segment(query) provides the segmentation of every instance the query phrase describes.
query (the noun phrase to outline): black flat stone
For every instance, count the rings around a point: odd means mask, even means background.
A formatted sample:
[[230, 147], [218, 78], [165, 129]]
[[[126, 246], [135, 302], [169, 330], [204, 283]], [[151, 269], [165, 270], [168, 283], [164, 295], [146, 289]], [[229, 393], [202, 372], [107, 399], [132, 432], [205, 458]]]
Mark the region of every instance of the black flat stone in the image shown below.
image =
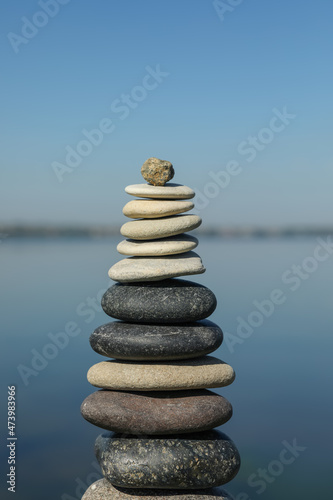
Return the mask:
[[114, 285], [107, 290], [102, 299], [102, 306], [105, 313], [114, 318], [129, 322], [140, 323], [151, 323], [172, 324], [193, 322], [207, 318], [213, 313], [217, 305], [216, 297], [211, 290], [199, 284], [185, 280], [175, 279], [170, 279], [159, 282], [139, 283], [119, 283]]
[[138, 361], [157, 360], [174, 360], [198, 357], [211, 353], [219, 348], [222, 343], [223, 337], [222, 330], [214, 323], [208, 320], [204, 320], [200, 322], [176, 325], [137, 324], [121, 322], [112, 322], [99, 327], [93, 333], [90, 338], [90, 343], [93, 350], [104, 356], [117, 359]]
[[180, 435], [176, 437], [161, 436], [157, 437], [140, 437], [109, 433], [102, 434], [97, 439], [95, 445], [95, 453], [102, 470], [104, 477], [116, 486], [126, 488], [184, 489], [195, 489], [210, 488], [223, 485], [232, 480], [238, 472], [240, 467], [240, 456], [233, 442], [224, 433], [214, 430], [199, 433]]

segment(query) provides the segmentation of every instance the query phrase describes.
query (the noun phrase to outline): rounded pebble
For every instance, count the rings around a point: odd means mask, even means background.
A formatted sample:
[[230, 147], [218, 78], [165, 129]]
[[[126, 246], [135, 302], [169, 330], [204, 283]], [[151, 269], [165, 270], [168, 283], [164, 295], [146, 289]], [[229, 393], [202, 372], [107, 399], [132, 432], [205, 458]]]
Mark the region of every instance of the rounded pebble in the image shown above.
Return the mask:
[[145, 200], [134, 200], [127, 203], [123, 209], [124, 215], [130, 218], [137, 219], [151, 219], [177, 215], [192, 210], [194, 207], [194, 203], [187, 201], [158, 200]]
[[217, 499], [222, 500], [234, 500], [231, 496], [221, 488], [213, 488], [193, 491], [179, 490], [172, 490], [136, 489], [130, 488], [130, 489], [115, 487], [110, 482], [105, 479], [101, 479], [90, 486], [83, 496], [81, 500], [152, 500], [156, 498], [160, 500], [213, 500]]
[[95, 453], [105, 478], [115, 485], [121, 487], [168, 489], [193, 489], [214, 487], [223, 485], [232, 480], [238, 473], [240, 466], [240, 459], [238, 451], [234, 443], [223, 433], [214, 430], [205, 432], [173, 437], [149, 437], [143, 438], [131, 436], [124, 437], [120, 434], [106, 433], [99, 436], [95, 444]]
[[81, 407], [81, 414], [89, 422], [101, 428], [119, 433], [157, 435], [162, 434], [168, 435], [209, 430], [224, 424], [232, 417], [232, 406], [225, 398], [213, 392], [206, 390], [174, 391], [166, 392], [127, 392], [107, 390], [102, 390], [94, 393], [86, 398]]
[[235, 378], [235, 373], [231, 366], [224, 362], [212, 356], [204, 356], [204, 357], [187, 360], [173, 361], [145, 362], [111, 360], [98, 363], [94, 365], [89, 369], [87, 377], [89, 383], [94, 386], [99, 388], [113, 390], [154, 391], [172, 391], [192, 389], [218, 388], [231, 385]]
[[160, 256], [182, 254], [193, 250], [198, 246], [198, 242], [197, 238], [183, 233], [182, 235], [161, 239], [149, 241], [125, 240], [118, 244], [117, 249], [120, 254], [131, 256]]
[[140, 324], [120, 322], [111, 322], [96, 329], [90, 337], [90, 344], [93, 350], [99, 354], [110, 358], [139, 361], [150, 361], [165, 360], [188, 359], [205, 355], [217, 350], [223, 342], [223, 334], [221, 329], [214, 323], [208, 320], [204, 320], [199, 322], [182, 325], [172, 325]]
[[138, 184], [127, 186], [125, 189], [126, 193], [135, 196], [143, 198], [162, 199], [181, 199], [181, 200], [194, 198], [195, 192], [190, 188], [186, 186], [172, 183], [170, 183], [166, 186], [153, 186], [149, 184]]
[[171, 217], [167, 217], [159, 219], [153, 219], [149, 220], [143, 219], [128, 222], [123, 225], [120, 230], [121, 234], [127, 238], [138, 240], [150, 240], [169, 237], [184, 233], [188, 231], [192, 231], [200, 226], [203, 220], [197, 215], [178, 215]]
[[200, 320], [208, 318], [214, 311], [217, 305], [216, 297], [211, 290], [204, 286], [194, 282], [178, 279], [171, 279], [158, 282], [134, 283], [118, 283], [109, 288], [105, 293], [102, 299], [102, 307], [105, 313], [114, 318], [129, 322], [140, 323], [154, 323], [169, 324], [186, 323]]
[[205, 272], [206, 270], [202, 263], [201, 258], [194, 252], [188, 252], [183, 254], [160, 257], [130, 257], [120, 261], [110, 268], [108, 275], [111, 279], [115, 281], [124, 283], [131, 282], [159, 281], [174, 277], [201, 274]]

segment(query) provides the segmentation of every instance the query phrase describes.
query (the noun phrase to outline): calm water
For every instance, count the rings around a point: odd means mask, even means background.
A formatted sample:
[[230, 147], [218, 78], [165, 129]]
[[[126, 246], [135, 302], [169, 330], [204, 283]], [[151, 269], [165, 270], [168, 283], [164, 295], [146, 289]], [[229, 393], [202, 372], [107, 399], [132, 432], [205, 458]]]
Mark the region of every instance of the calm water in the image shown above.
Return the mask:
[[[237, 373], [237, 380], [231, 387], [216, 391], [227, 396], [234, 406], [234, 418], [222, 428], [237, 443], [243, 459], [243, 466], [237, 478], [226, 487], [239, 500], [257, 499], [284, 500], [327, 498], [331, 496], [331, 449], [329, 442], [332, 434], [331, 361], [332, 354], [333, 256], [318, 264], [311, 259], [304, 262], [309, 272], [297, 280], [291, 276], [292, 265], [301, 265], [305, 258], [312, 256], [317, 244], [316, 239], [292, 240], [233, 240], [203, 239], [198, 250], [207, 268], [206, 274], [192, 279], [210, 287], [218, 297], [219, 305], [211, 319], [221, 325], [227, 338], [216, 355], [233, 365]], [[1, 402], [1, 499], [13, 498], [6, 490], [7, 459], [6, 440], [6, 386], [15, 384], [17, 388], [17, 500], [72, 500], [81, 497], [85, 484], [99, 476], [93, 452], [93, 444], [99, 430], [83, 420], [79, 411], [82, 400], [94, 390], [85, 380], [88, 367], [102, 359], [90, 349], [88, 338], [94, 328], [109, 320], [97, 305], [101, 294], [111, 283], [107, 277], [107, 269], [120, 258], [115, 251], [117, 240], [7, 240], [0, 245], [2, 323]], [[42, 352], [51, 341], [49, 335], [61, 333], [69, 322], [81, 332], [70, 339], [67, 346], [57, 352], [50, 349], [48, 365], [38, 371], [25, 372], [26, 386], [18, 371], [18, 365], [31, 369], [34, 355]], [[268, 299], [275, 288], [274, 298], [283, 304], [271, 306], [265, 302], [268, 318], [258, 314], [258, 303]], [[242, 337], [236, 333], [239, 322], [246, 322], [241, 333]], [[284, 450], [296, 443], [299, 448], [293, 453]]]

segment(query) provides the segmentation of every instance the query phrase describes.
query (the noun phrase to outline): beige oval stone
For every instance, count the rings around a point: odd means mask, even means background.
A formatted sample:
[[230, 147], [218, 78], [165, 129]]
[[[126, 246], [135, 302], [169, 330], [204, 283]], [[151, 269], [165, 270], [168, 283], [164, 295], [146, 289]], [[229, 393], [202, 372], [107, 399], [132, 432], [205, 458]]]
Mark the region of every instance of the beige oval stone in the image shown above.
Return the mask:
[[113, 485], [107, 480], [103, 478], [90, 486], [83, 496], [81, 500], [157, 500], [155, 499], [164, 500], [232, 500], [232, 497], [221, 488], [215, 488], [200, 490], [193, 490], [189, 491], [179, 490], [145, 489], [120, 488]]
[[173, 183], [169, 183], [164, 186], [155, 186], [148, 184], [138, 184], [127, 186], [125, 189], [126, 193], [135, 196], [143, 198], [168, 199], [191, 199], [195, 197], [195, 192], [190, 188], [186, 186]]
[[160, 257], [131, 257], [120, 261], [110, 268], [108, 275], [111, 279], [118, 282], [132, 282], [155, 281], [160, 281], [165, 279], [183, 276], [201, 274], [205, 272], [206, 270], [199, 255], [194, 252], [188, 252], [181, 255], [175, 255]]
[[148, 220], [142, 219], [125, 223], [120, 230], [121, 234], [127, 238], [139, 240], [148, 240], [164, 238], [184, 233], [195, 229], [201, 225], [202, 219], [196, 215], [179, 215], [171, 217], [167, 217], [159, 219], [154, 219]]
[[235, 374], [233, 368], [224, 362], [212, 356], [205, 356], [197, 359], [178, 361], [154, 362], [150, 362], [146, 364], [139, 362], [113, 360], [101, 362], [92, 366], [88, 372], [88, 382], [94, 386], [105, 389], [115, 390], [153, 391], [216, 388], [228, 386], [235, 380]]
[[198, 245], [198, 239], [192, 236], [185, 234], [181, 235], [162, 239], [148, 241], [124, 240], [118, 244], [117, 249], [120, 254], [131, 256], [162, 256], [180, 254], [188, 252], [195, 249]]
[[134, 200], [127, 203], [123, 209], [124, 215], [130, 218], [137, 219], [145, 218], [147, 219], [151, 219], [176, 215], [192, 210], [195, 204], [189, 201], [157, 200], [152, 200], [148, 199], [146, 200]]

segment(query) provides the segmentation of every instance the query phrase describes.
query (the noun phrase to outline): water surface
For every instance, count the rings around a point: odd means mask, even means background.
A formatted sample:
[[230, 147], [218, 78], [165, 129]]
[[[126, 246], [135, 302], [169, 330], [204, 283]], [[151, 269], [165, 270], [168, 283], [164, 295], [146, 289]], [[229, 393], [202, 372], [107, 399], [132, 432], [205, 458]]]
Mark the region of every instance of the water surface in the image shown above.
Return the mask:
[[[225, 342], [215, 354], [235, 367], [237, 377], [233, 386], [216, 391], [228, 397], [234, 407], [234, 418], [222, 428], [236, 443], [244, 460], [241, 472], [226, 488], [239, 500], [263, 498], [273, 500], [329, 498], [331, 491], [329, 471], [331, 463], [330, 441], [332, 417], [331, 382], [333, 279], [332, 256], [318, 264], [316, 270], [303, 274], [295, 291], [296, 281], [292, 277], [292, 268], [312, 256], [318, 243], [316, 238], [261, 240], [203, 238], [198, 249], [207, 268], [206, 274], [191, 279], [211, 287], [218, 299], [218, 307], [211, 319], [221, 326], [226, 336]], [[15, 384], [17, 388], [17, 500], [73, 499], [80, 498], [86, 485], [100, 476], [93, 452], [93, 444], [99, 430], [80, 417], [80, 406], [84, 398], [94, 390], [86, 380], [86, 372], [91, 365], [103, 359], [91, 350], [88, 340], [93, 329], [109, 320], [99, 307], [101, 294], [111, 283], [107, 276], [107, 269], [119, 259], [115, 249], [118, 238], [89, 240], [83, 239], [8, 239], [0, 245], [2, 323], [1, 468], [1, 499], [13, 498], [7, 491], [5, 476], [8, 470], [6, 459], [6, 386]], [[34, 356], [50, 344], [52, 336], [64, 331], [66, 327], [74, 334], [62, 348], [48, 350], [50, 358], [45, 366], [30, 373]], [[294, 443], [303, 449], [292, 454], [283, 453], [292, 463], [281, 465], [281, 452]], [[284, 302], [271, 308], [267, 302], [272, 294]], [[258, 303], [266, 306], [266, 317], [258, 315]], [[267, 471], [266, 479], [260, 479], [260, 468]], [[243, 326], [240, 337], [236, 330], [241, 322]], [[257, 319], [257, 326], [248, 325], [249, 315], [253, 325]]]

